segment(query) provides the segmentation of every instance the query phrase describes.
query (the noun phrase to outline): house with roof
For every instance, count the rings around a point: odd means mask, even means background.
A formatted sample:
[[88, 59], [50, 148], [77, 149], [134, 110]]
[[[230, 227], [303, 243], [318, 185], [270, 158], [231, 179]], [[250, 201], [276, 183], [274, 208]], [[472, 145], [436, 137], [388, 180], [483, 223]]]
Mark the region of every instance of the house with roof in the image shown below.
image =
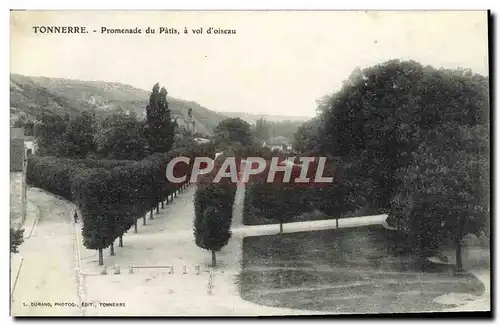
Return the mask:
[[262, 141], [261, 145], [262, 147], [266, 147], [273, 151], [275, 150], [282, 151], [288, 151], [292, 150], [292, 146], [289, 141], [286, 137], [279, 136], [270, 139], [266, 142], [267, 141]]

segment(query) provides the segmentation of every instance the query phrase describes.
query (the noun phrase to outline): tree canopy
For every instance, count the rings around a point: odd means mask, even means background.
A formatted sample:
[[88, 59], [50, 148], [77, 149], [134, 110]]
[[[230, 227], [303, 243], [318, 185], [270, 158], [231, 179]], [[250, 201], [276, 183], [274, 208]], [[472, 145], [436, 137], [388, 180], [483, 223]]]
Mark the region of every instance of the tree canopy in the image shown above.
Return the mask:
[[245, 146], [253, 145], [254, 140], [252, 136], [251, 126], [245, 121], [239, 118], [229, 118], [220, 122], [218, 126], [215, 128], [214, 135], [215, 142], [217, 146], [224, 149], [233, 144], [237, 144]]

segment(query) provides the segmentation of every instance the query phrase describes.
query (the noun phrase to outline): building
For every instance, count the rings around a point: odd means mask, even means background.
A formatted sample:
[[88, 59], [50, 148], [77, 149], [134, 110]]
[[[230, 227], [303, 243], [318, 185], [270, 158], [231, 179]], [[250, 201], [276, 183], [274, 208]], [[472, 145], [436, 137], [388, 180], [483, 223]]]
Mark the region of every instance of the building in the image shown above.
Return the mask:
[[269, 148], [272, 151], [276, 150], [281, 151], [290, 151], [292, 150], [292, 146], [289, 142], [285, 137], [277, 136], [279, 137], [271, 138], [267, 143], [266, 141], [262, 141], [261, 146]]
[[198, 145], [201, 144], [205, 144], [210, 142], [210, 140], [205, 138], [198, 137], [193, 139]]
[[33, 136], [25, 136], [24, 138], [24, 142], [27, 155], [31, 154], [35, 154], [36, 149], [36, 145], [35, 140]]
[[26, 217], [26, 178], [27, 156], [27, 149], [25, 145], [24, 133], [22, 128], [11, 128], [10, 149], [10, 216], [11, 226], [17, 228], [22, 226]]

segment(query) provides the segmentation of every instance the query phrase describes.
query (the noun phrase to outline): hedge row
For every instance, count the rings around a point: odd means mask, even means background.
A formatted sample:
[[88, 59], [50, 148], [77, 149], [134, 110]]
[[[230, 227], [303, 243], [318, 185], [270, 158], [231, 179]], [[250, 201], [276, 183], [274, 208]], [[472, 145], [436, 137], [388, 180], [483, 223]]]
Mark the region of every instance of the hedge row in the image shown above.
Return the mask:
[[[28, 179], [29, 183], [63, 197], [76, 203], [82, 215], [83, 227], [82, 232], [84, 245], [90, 249], [96, 249], [100, 251], [100, 261], [102, 265], [102, 249], [114, 244], [115, 239], [119, 238], [133, 226], [137, 226], [137, 220], [142, 217], [146, 220], [146, 215], [149, 211], [152, 217], [153, 208], [159, 209], [159, 204], [174, 197], [189, 181], [195, 156], [215, 156], [205, 148], [201, 147], [197, 149], [183, 149], [175, 150], [165, 154], [154, 154], [141, 161], [117, 161], [105, 160], [101, 162], [96, 160], [73, 160], [48, 157], [31, 157], [28, 166]], [[175, 166], [174, 175], [178, 176], [187, 175], [186, 182], [181, 184], [169, 182], [166, 177], [166, 168], [168, 163], [177, 156], [186, 156], [190, 158], [190, 164], [179, 163]]]
[[[361, 202], [356, 202], [356, 198], [361, 197], [353, 195], [352, 178], [349, 168], [334, 160], [328, 159], [323, 175], [333, 177], [333, 183], [315, 183], [307, 184], [283, 183], [284, 172], [277, 172], [273, 182], [267, 182], [269, 166], [261, 173], [250, 178], [246, 186], [243, 213], [243, 223], [247, 225], [255, 225], [280, 223], [328, 218], [337, 218], [347, 213], [352, 212], [365, 204]], [[310, 164], [307, 175], [312, 180], [316, 174], [317, 160]], [[299, 176], [301, 171], [301, 167], [293, 167], [291, 175], [291, 180]], [[314, 157], [317, 153], [309, 152], [295, 157]], [[307, 214], [320, 211], [323, 214]], [[284, 159], [283, 155], [279, 155], [279, 160]], [[300, 164], [297, 158], [294, 164]]]
[[[97, 170], [87, 178], [76, 201], [82, 212], [84, 225], [82, 232], [85, 246], [90, 249], [101, 249], [112, 245], [116, 238], [120, 237], [132, 227], [137, 224], [137, 220], [142, 217], [145, 224], [147, 212], [152, 217], [154, 208], [159, 209], [159, 204], [177, 194], [189, 181], [195, 156], [208, 154], [189, 150], [177, 150], [164, 154], [155, 154], [141, 161], [126, 165], [116, 167], [108, 171]], [[167, 180], [166, 173], [167, 164], [176, 156], [185, 156], [191, 158], [189, 164], [179, 163], [175, 166], [174, 173], [178, 177], [183, 175], [187, 177], [184, 183], [172, 183]]]
[[72, 163], [72, 164], [81, 165], [90, 168], [102, 168], [108, 170], [118, 166], [122, 166], [130, 164], [137, 162], [133, 160], [108, 160], [102, 159], [104, 160], [92, 159], [75, 159], [59, 158], [59, 160]]
[[28, 158], [27, 171], [27, 180], [28, 184], [41, 188], [67, 199], [71, 201], [75, 200], [73, 186], [75, 178], [80, 178], [89, 174], [91, 169], [98, 168], [109, 170], [115, 167], [131, 164], [136, 161], [120, 160], [103, 160], [81, 159], [74, 160], [70, 159], [53, 157], [49, 156], [45, 157], [39, 157], [32, 155]]

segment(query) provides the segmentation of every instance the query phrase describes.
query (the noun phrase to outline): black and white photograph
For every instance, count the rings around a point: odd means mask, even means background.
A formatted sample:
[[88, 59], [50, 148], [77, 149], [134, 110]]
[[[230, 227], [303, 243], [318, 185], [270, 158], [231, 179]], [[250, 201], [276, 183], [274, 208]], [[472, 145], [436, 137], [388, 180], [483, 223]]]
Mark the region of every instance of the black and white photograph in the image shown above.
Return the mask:
[[484, 10], [454, 11], [298, 10], [10, 10], [10, 315], [14, 317], [247, 317], [448, 315], [467, 312], [484, 317], [492, 315], [491, 220], [491, 107], [490, 52], [491, 12]]

